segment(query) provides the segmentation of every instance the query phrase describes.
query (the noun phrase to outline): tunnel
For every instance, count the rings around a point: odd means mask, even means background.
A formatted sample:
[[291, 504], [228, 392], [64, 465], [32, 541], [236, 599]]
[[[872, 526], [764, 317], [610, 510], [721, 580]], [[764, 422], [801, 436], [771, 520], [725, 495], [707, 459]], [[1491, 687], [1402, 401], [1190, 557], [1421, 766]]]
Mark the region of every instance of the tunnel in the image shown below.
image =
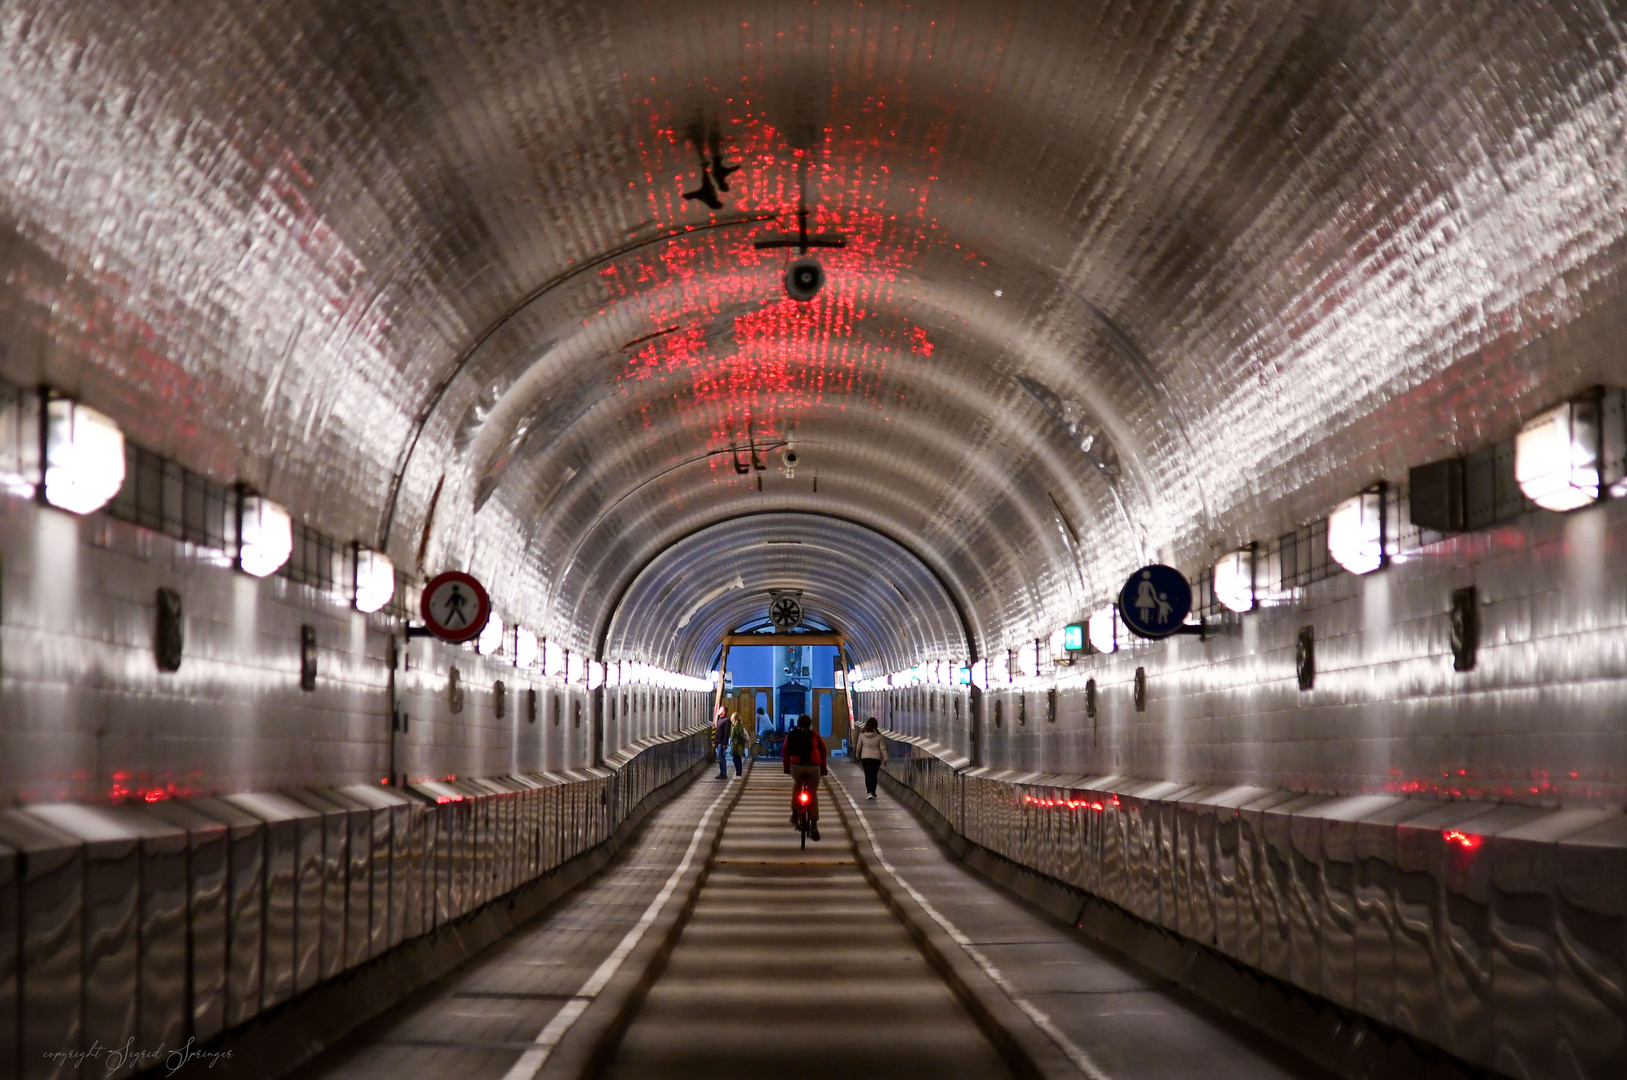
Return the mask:
[[624, 1078], [1622, 1078], [1627, 1068], [1627, 12], [1614, 0], [821, 0], [817, 2], [18, 0], [0, 7], [0, 1077]]

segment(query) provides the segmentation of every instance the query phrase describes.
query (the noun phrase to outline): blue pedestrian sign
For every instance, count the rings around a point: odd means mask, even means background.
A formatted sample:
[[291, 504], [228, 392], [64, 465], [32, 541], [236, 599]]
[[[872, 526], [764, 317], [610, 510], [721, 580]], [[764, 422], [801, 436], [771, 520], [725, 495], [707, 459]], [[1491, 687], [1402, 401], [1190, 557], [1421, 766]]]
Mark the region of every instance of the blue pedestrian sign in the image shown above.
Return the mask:
[[1135, 571], [1121, 590], [1119, 601], [1120, 616], [1131, 631], [1144, 638], [1163, 638], [1179, 632], [1192, 606], [1191, 586], [1180, 572], [1166, 565], [1154, 564]]

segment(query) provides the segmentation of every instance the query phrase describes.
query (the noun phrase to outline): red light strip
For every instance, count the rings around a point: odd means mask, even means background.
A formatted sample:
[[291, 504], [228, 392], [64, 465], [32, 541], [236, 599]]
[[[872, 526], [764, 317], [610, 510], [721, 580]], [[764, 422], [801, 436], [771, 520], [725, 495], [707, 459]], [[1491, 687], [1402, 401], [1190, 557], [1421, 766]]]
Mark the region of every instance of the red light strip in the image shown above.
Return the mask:
[[[1071, 810], [1091, 809], [1100, 813], [1106, 809], [1104, 802], [1085, 799], [1045, 799], [1024, 795], [1024, 804], [1049, 808], [1055, 808], [1064, 807]], [[1116, 798], [1111, 805], [1118, 806]]]
[[1479, 847], [1483, 841], [1483, 837], [1473, 834], [1467, 834], [1457, 829], [1450, 829], [1443, 832], [1443, 838], [1449, 843], [1454, 843], [1467, 850], [1473, 850]]

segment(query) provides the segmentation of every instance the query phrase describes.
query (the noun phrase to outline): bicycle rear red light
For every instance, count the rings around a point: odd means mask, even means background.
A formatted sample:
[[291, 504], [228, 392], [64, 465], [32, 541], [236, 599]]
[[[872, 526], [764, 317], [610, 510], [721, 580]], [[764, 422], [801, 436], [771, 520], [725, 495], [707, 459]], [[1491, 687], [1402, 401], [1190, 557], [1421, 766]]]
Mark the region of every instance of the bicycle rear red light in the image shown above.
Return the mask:
[[807, 804], [810, 800], [810, 794], [806, 790], [799, 792], [798, 797], [800, 803]]

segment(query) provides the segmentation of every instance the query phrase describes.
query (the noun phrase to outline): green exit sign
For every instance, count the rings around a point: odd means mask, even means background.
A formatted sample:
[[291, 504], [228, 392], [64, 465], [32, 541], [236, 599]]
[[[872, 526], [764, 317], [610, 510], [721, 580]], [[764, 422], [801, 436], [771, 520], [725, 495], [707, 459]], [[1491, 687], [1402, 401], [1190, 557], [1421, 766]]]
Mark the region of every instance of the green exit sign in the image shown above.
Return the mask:
[[1071, 624], [1063, 627], [1063, 646], [1066, 651], [1083, 651], [1085, 647], [1085, 627], [1081, 624]]

